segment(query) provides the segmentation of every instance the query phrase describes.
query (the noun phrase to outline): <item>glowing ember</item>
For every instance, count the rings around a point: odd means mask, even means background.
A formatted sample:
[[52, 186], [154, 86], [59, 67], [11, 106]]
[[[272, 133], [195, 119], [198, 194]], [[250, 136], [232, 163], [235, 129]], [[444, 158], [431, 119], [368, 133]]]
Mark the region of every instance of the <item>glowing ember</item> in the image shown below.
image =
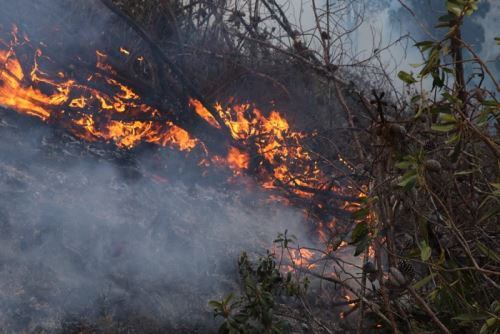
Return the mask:
[[120, 47], [120, 52], [125, 55], [127, 56], [130, 55], [130, 51], [129, 51], [123, 47]]
[[344, 296], [344, 297], [348, 303], [348, 304], [350, 308], [354, 308], [356, 305], [356, 303], [351, 296], [347, 295]]

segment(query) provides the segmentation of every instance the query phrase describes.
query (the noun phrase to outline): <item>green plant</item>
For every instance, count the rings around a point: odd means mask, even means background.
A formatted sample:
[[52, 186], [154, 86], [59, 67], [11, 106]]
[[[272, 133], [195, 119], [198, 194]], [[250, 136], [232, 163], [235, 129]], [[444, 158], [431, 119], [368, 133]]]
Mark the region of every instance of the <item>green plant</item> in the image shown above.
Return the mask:
[[307, 287], [307, 282], [298, 282], [293, 279], [291, 271], [284, 275], [278, 268], [274, 255], [270, 253], [260, 258], [256, 262], [252, 262], [246, 253], [242, 253], [238, 262], [241, 281], [241, 295], [231, 294], [219, 301], [210, 301], [209, 305], [213, 307], [215, 316], [224, 318], [218, 333], [286, 333], [287, 324], [284, 320], [280, 320], [274, 313], [277, 303], [277, 298], [284, 296], [295, 297], [304, 292]]

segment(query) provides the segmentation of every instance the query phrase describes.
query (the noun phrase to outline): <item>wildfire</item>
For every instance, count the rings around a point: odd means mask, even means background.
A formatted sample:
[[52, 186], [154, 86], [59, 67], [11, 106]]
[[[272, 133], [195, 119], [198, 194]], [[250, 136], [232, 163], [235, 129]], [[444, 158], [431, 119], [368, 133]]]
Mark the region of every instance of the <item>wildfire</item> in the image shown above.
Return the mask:
[[206, 108], [201, 102], [195, 99], [190, 99], [189, 104], [190, 106], [194, 108], [197, 114], [210, 124], [215, 127], [220, 129], [221, 127], [220, 125], [214, 117]]
[[[23, 69], [15, 49], [30, 42], [27, 37], [19, 38], [17, 28], [12, 29], [12, 40], [9, 44], [0, 40], [0, 105], [22, 113], [37, 117], [45, 121], [64, 118], [62, 125], [70, 129], [77, 136], [88, 141], [97, 141], [114, 142], [118, 147], [130, 148], [142, 142], [147, 142], [176, 148], [182, 151], [191, 151], [199, 142], [183, 129], [170, 122], [161, 124], [150, 121], [122, 121], [112, 120], [115, 113], [131, 115], [140, 114], [155, 115], [158, 111], [140, 102], [140, 96], [130, 88], [114, 79], [97, 72], [87, 79], [87, 83], [81, 84], [67, 78], [64, 72], [59, 71], [54, 79], [41, 69], [40, 63], [45, 57], [41, 49], [35, 49], [32, 68], [28, 71]], [[96, 51], [96, 68], [106, 71], [110, 76], [114, 74], [112, 67], [106, 63], [107, 56], [101, 51]], [[105, 83], [114, 94], [107, 94], [90, 86], [92, 82]], [[127, 50], [122, 48], [122, 52]]]
[[[18, 29], [14, 26], [7, 41], [0, 39], [0, 106], [56, 124], [66, 129], [78, 138], [93, 142], [98, 141], [112, 143], [121, 148], [130, 149], [141, 143], [150, 143], [186, 152], [190, 152], [198, 148], [202, 155], [199, 160], [199, 166], [225, 166], [235, 177], [247, 172], [257, 176], [262, 187], [268, 189], [283, 189], [293, 196], [283, 197], [272, 194], [268, 198], [284, 203], [313, 197], [316, 191], [322, 191], [328, 183], [316, 159], [304, 143], [308, 135], [294, 130], [278, 110], [272, 110], [264, 112], [253, 103], [239, 103], [234, 97], [214, 105], [212, 109], [217, 114], [212, 114], [202, 102], [193, 98], [189, 99], [188, 106], [202, 119], [216, 129], [226, 130], [230, 135], [227, 154], [210, 155], [203, 142], [184, 129], [170, 121], [158, 121], [161, 111], [144, 103], [144, 99], [133, 89], [119, 81], [116, 70], [111, 66], [106, 53], [100, 50], [95, 51], [95, 67], [87, 78], [78, 80], [60, 68], [48, 70], [43, 65], [47, 63], [54, 65], [40, 48], [33, 48], [27, 36], [20, 36]], [[289, 270], [297, 266], [314, 270], [319, 255], [308, 249], [300, 248], [289, 253], [293, 265]], [[319, 225], [319, 238], [325, 242], [329, 241], [323, 230], [335, 228], [336, 221], [329, 218]], [[359, 204], [345, 202], [341, 209], [352, 213], [359, 209]], [[124, 47], [120, 47], [119, 52], [127, 57], [134, 53]], [[153, 175], [155, 182], [166, 183], [167, 179]], [[336, 248], [348, 246], [343, 240]], [[351, 308], [356, 304], [346, 296]], [[352, 169], [346, 161], [340, 158], [340, 162]], [[137, 61], [145, 61], [144, 56], [138, 56]], [[341, 190], [330, 185], [328, 189]], [[323, 204], [319, 203], [318, 208], [323, 209]], [[370, 257], [374, 251], [370, 247]], [[133, 119], [149, 119], [147, 121]]]
[[[218, 114], [230, 131], [233, 138], [249, 146], [253, 145], [256, 152], [261, 159], [259, 164], [271, 167], [271, 176], [263, 183], [264, 187], [269, 189], [274, 188], [278, 185], [289, 187], [292, 192], [301, 197], [310, 197], [311, 193], [301, 189], [319, 189], [324, 179], [316, 161], [304, 147], [302, 141], [306, 136], [302, 133], [290, 130], [287, 120], [282, 117], [279, 112], [272, 110], [267, 118], [260, 109], [248, 103], [235, 104], [231, 98], [228, 104], [225, 108], [220, 103], [215, 105]], [[206, 111], [201, 104], [196, 103], [198, 114], [203, 115]]]
[[231, 168], [237, 171], [244, 170], [248, 169], [249, 165], [249, 156], [247, 153], [243, 152], [238, 149], [234, 147], [231, 147], [228, 154], [227, 158], [227, 162], [230, 167]]
[[[15, 26], [10, 34], [10, 42], [0, 41], [0, 105], [7, 108], [48, 121], [56, 122], [69, 130], [76, 136], [85, 140], [111, 142], [122, 148], [131, 148], [143, 142], [166, 146], [189, 152], [198, 146], [204, 147], [202, 143], [185, 130], [171, 122], [132, 120], [142, 115], [151, 117], [160, 115], [158, 110], [143, 103], [139, 94], [116, 79], [116, 70], [109, 64], [107, 54], [100, 50], [96, 51], [95, 72], [90, 75], [85, 82], [78, 82], [60, 69], [56, 69], [53, 76], [43, 65], [47, 63], [53, 64], [40, 48], [33, 48], [27, 36], [21, 36]], [[279, 186], [301, 197], [313, 196], [306, 190], [320, 188], [324, 179], [316, 162], [302, 144], [305, 134], [291, 130], [287, 120], [276, 110], [271, 111], [268, 116], [251, 103], [236, 103], [232, 97], [225, 105], [218, 103], [213, 108], [219, 114], [214, 116], [199, 100], [189, 99], [189, 106], [204, 120], [215, 128], [227, 127], [234, 141], [239, 143], [238, 148], [231, 146], [226, 157], [203, 158], [205, 162], [228, 166], [236, 175], [253, 168], [258, 168], [262, 186], [269, 189]], [[23, 58], [27, 49], [34, 50], [30, 69], [20, 62], [18, 52], [23, 45]], [[120, 46], [119, 53], [129, 56], [131, 51]], [[222, 125], [215, 117], [223, 121]]]

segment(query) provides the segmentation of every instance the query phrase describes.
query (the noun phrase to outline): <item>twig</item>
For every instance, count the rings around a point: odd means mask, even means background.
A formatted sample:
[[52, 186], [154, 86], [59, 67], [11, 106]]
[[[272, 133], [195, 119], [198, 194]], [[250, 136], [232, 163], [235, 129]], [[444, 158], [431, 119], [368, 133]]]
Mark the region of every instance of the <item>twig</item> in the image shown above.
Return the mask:
[[119, 8], [113, 4], [111, 0], [100, 0], [106, 7], [123, 20], [147, 43], [153, 52], [159, 59], [165, 63], [183, 85], [190, 97], [199, 100], [212, 115], [220, 124], [224, 124], [224, 123], [220, 116], [211, 105], [207, 103], [201, 95], [167, 55], [139, 24], [133, 20]]
[[375, 313], [383, 320], [388, 324], [391, 325], [391, 321], [382, 313], [379, 311], [379, 307], [375, 304], [370, 301], [365, 297], [361, 298], [356, 290], [354, 289], [345, 282], [334, 276], [324, 276], [316, 273], [306, 268], [298, 267], [295, 265], [293, 265], [294, 269], [301, 270], [306, 273], [317, 278], [333, 283], [341, 285], [352, 293], [358, 298], [363, 300], [365, 304], [367, 304], [374, 313]]
[[368, 254], [365, 250], [363, 260], [363, 269], [361, 283], [361, 296], [359, 306], [359, 312], [357, 324], [357, 328], [356, 333], [359, 334], [363, 334], [364, 312], [364, 299], [366, 291], [366, 283], [367, 273], [365, 269], [365, 266], [367, 262], [368, 258]]
[[408, 290], [412, 296], [432, 320], [441, 330], [442, 332], [447, 334], [451, 334], [451, 331], [438, 319], [436, 315], [431, 309], [429, 306], [418, 294], [411, 286], [408, 286]]

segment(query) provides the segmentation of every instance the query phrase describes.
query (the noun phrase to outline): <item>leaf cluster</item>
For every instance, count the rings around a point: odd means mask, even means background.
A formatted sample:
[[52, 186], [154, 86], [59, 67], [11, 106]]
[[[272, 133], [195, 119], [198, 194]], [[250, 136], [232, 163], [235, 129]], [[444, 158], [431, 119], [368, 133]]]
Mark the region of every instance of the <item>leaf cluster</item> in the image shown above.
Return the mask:
[[210, 301], [209, 305], [214, 308], [214, 316], [224, 318], [218, 333], [246, 333], [250, 334], [265, 333], [286, 333], [288, 326], [287, 322], [278, 318], [274, 312], [277, 306], [277, 299], [282, 296], [297, 297], [307, 289], [307, 282], [298, 282], [293, 279], [291, 272], [284, 274], [280, 271], [273, 254], [268, 254], [260, 258], [256, 262], [252, 262], [246, 253], [242, 253], [238, 262], [241, 281], [241, 295], [230, 294], [220, 301]]

